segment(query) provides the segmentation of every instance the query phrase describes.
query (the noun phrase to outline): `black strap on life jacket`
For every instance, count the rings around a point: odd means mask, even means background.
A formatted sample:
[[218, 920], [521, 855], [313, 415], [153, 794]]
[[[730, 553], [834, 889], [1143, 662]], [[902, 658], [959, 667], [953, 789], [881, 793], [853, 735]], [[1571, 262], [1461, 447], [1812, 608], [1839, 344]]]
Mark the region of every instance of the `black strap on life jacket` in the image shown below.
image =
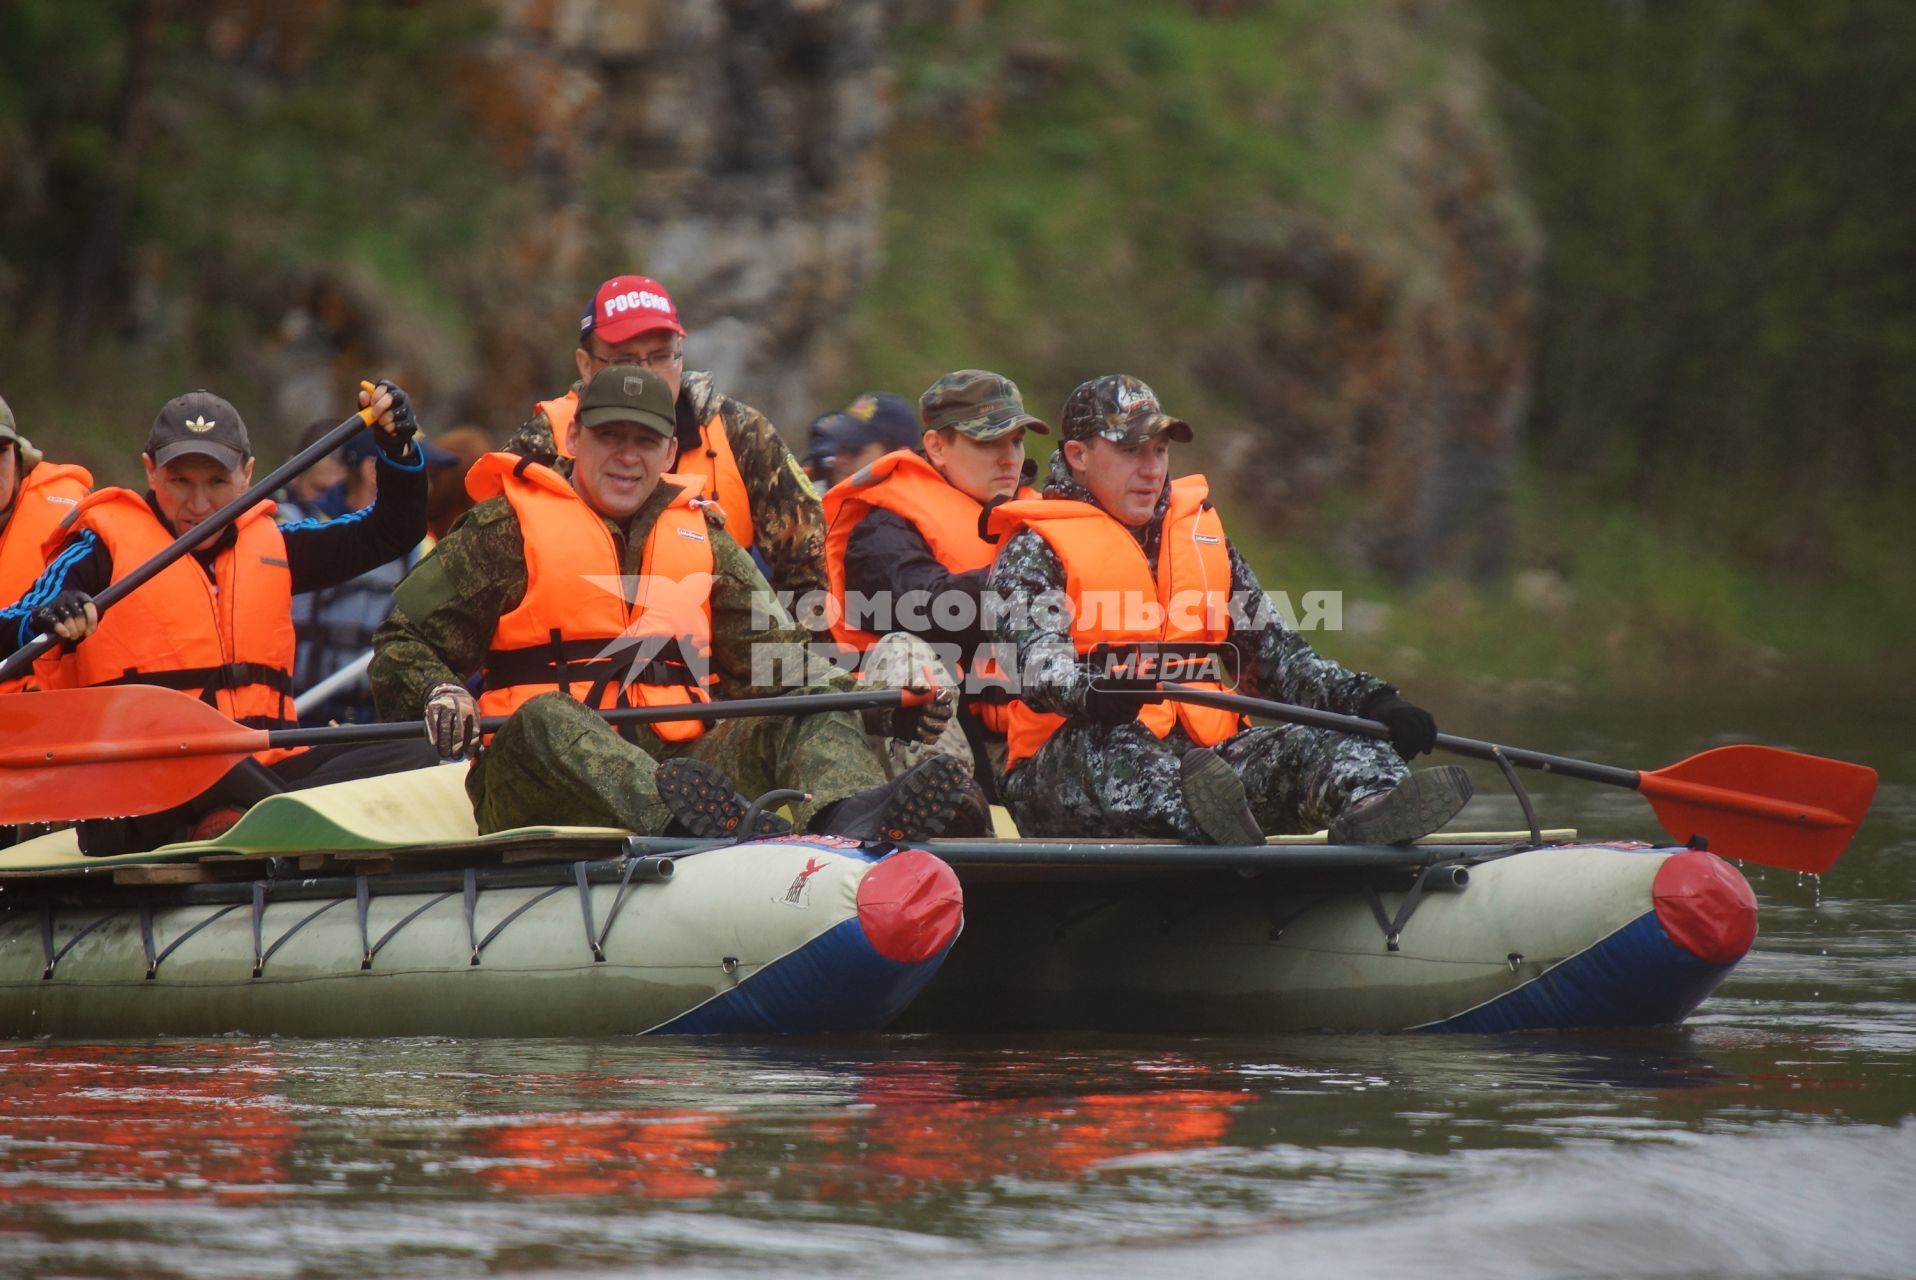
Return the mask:
[[607, 687], [620, 687], [619, 705], [634, 705], [624, 691], [629, 685], [680, 686], [703, 692], [704, 684], [684, 657], [685, 649], [679, 638], [666, 640], [647, 660], [633, 662], [640, 645], [657, 642], [651, 637], [565, 640], [555, 628], [548, 641], [528, 648], [487, 651], [484, 668], [485, 688], [496, 689], [529, 684], [550, 685], [590, 706], [600, 706]]
[[282, 715], [276, 716], [245, 716], [236, 720], [242, 727], [272, 729], [294, 727], [298, 721], [288, 713], [294, 689], [292, 674], [268, 664], [238, 662], [209, 667], [148, 670], [126, 669], [120, 677], [100, 682], [100, 687], [133, 684], [148, 685], [191, 693], [208, 705], [218, 707], [217, 694], [222, 691], [230, 692], [252, 686], [265, 686], [280, 695]]

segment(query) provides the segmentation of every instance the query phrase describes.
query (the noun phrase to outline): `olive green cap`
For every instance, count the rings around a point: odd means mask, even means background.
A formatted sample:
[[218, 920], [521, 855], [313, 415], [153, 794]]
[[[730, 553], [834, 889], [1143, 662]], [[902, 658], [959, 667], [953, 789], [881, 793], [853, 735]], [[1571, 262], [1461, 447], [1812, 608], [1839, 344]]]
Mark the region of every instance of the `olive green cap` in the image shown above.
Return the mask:
[[1026, 413], [1018, 388], [1011, 380], [987, 371], [968, 369], [946, 374], [919, 397], [919, 413], [926, 430], [953, 429], [977, 441], [993, 441], [1020, 427], [1039, 434], [1050, 434], [1044, 422]]
[[14, 441], [19, 439], [16, 421], [12, 411], [4, 399], [0, 396], [0, 440]]
[[676, 403], [669, 384], [658, 374], [634, 363], [607, 366], [598, 372], [581, 392], [577, 421], [581, 427], [587, 428], [616, 423], [635, 423], [670, 439], [676, 433]]

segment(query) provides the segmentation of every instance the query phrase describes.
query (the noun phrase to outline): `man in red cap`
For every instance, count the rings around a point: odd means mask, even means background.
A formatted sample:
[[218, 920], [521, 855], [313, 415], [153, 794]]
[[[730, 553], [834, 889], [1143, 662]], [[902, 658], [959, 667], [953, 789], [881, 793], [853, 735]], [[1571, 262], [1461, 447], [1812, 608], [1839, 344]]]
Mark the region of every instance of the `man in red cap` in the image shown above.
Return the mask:
[[575, 364], [580, 379], [565, 395], [539, 403], [532, 418], [509, 439], [507, 449], [528, 456], [564, 456], [566, 429], [576, 416], [580, 388], [602, 369], [614, 364], [636, 364], [662, 376], [676, 400], [677, 474], [705, 478], [705, 490], [723, 509], [727, 534], [762, 561], [772, 586], [795, 600], [826, 589], [823, 519], [818, 495], [772, 424], [756, 410], [717, 391], [708, 373], [684, 370], [684, 330], [673, 301], [662, 285], [646, 276], [618, 276], [601, 284], [582, 315]]

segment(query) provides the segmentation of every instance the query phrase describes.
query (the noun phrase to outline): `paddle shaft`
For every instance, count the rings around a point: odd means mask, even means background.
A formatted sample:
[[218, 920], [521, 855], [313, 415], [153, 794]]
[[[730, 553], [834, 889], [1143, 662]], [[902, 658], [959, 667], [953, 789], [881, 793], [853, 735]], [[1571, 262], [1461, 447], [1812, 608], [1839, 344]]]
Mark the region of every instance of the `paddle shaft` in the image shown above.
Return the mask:
[[[371, 743], [424, 738], [423, 720], [274, 730], [250, 729], [235, 725], [209, 732], [196, 728], [182, 734], [129, 737], [114, 741], [90, 742], [66, 751], [43, 750], [36, 745], [0, 746], [0, 767], [20, 767], [83, 760], [94, 763], [227, 755], [242, 756], [264, 749]], [[776, 696], [691, 705], [603, 709], [599, 714], [612, 724], [741, 718], [920, 705], [927, 696], [900, 690], [874, 690], [832, 694]], [[497, 732], [511, 717], [489, 715], [478, 720], [482, 732]]]
[[[1196, 688], [1167, 680], [1162, 686], [1166, 695], [1183, 702], [1388, 740], [1391, 731], [1380, 722], [1311, 708]], [[1441, 733], [1436, 736], [1436, 745], [1454, 753], [1493, 762], [1500, 756], [1516, 766], [1634, 790], [1640, 788], [1640, 772], [1521, 748], [1507, 747], [1482, 740]]]
[[[776, 715], [816, 714], [824, 712], [905, 706], [905, 690], [874, 690], [832, 694], [775, 696], [687, 705], [603, 709], [598, 714], [614, 725], [694, 720], [706, 721]], [[342, 743], [375, 742], [423, 737], [425, 729], [423, 720], [365, 725], [348, 725], [266, 731], [270, 747], [295, 747]], [[478, 721], [482, 732], [494, 733], [508, 722], [509, 716], [485, 716]]]
[[[94, 596], [92, 601], [101, 613], [208, 540], [215, 537], [247, 511], [339, 447], [371, 422], [369, 409], [360, 411], [343, 421], [209, 517], [176, 538], [166, 548]], [[0, 663], [0, 681], [25, 672], [39, 655], [59, 642], [59, 637], [49, 631], [34, 638]]]

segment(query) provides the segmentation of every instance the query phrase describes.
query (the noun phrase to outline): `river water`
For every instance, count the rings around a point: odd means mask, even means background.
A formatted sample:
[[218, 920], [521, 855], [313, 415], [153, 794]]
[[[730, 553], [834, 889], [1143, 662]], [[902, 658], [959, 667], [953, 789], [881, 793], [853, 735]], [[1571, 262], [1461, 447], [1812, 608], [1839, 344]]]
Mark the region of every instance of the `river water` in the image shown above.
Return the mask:
[[[1916, 826], [1916, 701], [1766, 693], [1761, 699], [1617, 704], [1513, 715], [1446, 706], [1447, 728], [1611, 763], [1649, 768], [1728, 741], [1753, 740], [1874, 764], [1884, 784], [1856, 843], [1821, 884], [1751, 865], [1763, 930], [1752, 955], [1682, 1029], [1495, 1037], [864, 1037], [809, 1041], [296, 1041], [0, 1043], [0, 1275], [109, 1277], [404, 1277], [486, 1275], [996, 1274], [1417, 1277], [1906, 1277], [1916, 1273]], [[1634, 794], [1556, 780], [1536, 790], [1546, 824], [1650, 839], [1655, 824]], [[1466, 817], [1478, 827], [1517, 824], [1508, 795], [1483, 794]]]

